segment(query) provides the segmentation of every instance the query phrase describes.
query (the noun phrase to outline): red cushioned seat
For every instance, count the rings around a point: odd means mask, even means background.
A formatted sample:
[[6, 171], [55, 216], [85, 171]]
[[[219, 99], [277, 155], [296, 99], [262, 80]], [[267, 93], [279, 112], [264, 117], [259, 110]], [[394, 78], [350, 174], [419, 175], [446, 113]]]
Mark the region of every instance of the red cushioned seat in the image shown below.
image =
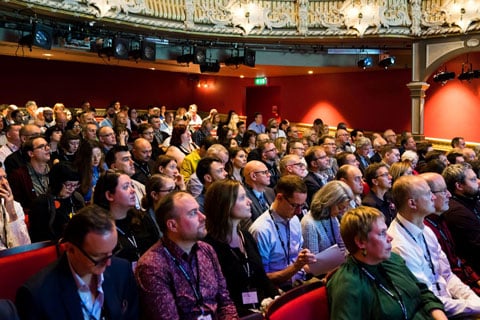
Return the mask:
[[309, 284], [304, 288], [300, 287], [286, 293], [281, 297], [274, 301], [267, 312], [266, 319], [271, 320], [290, 320], [299, 319], [303, 320], [318, 319], [329, 319], [329, 312], [326, 288], [322, 283], [318, 282], [318, 283]]
[[57, 259], [60, 253], [60, 247], [49, 241], [36, 243], [30, 245], [22, 246], [0, 251], [0, 273], [1, 277], [0, 294], [0, 298], [14, 300], [18, 288], [30, 277], [39, 271], [43, 268]]

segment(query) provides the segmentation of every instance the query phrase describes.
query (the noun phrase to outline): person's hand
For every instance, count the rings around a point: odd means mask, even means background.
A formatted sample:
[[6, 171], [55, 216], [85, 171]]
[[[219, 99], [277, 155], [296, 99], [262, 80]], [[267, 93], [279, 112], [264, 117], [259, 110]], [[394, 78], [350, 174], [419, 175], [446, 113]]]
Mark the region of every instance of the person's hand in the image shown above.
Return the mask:
[[299, 253], [295, 262], [294, 261], [295, 266], [299, 269], [303, 268], [306, 264], [310, 264], [316, 262], [316, 260], [315, 255], [310, 252], [309, 249], [302, 249]]
[[186, 190], [186, 188], [183, 175], [179, 174], [173, 179], [175, 180], [175, 184], [179, 190]]
[[10, 202], [14, 200], [13, 194], [9, 185], [8, 180], [4, 179], [2, 179], [2, 181], [0, 183], [0, 198], [2, 198], [6, 201], [4, 202]]

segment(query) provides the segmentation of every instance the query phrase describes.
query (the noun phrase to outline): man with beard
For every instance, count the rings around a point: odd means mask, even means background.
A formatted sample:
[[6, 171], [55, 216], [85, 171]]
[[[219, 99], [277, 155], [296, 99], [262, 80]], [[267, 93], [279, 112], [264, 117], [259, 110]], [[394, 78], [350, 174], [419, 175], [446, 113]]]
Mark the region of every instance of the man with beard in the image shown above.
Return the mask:
[[476, 174], [468, 163], [450, 165], [443, 171], [442, 175], [445, 180], [448, 190], [452, 196], [449, 203], [449, 208], [444, 214], [446, 222], [455, 242], [458, 255], [466, 260], [474, 269], [478, 273], [480, 273], [480, 203], [478, 199], [478, 180]]
[[428, 287], [444, 304], [445, 312], [448, 317], [480, 316], [480, 298], [452, 272], [448, 261], [433, 231], [424, 225], [424, 218], [436, 211], [434, 202], [437, 198], [423, 178], [415, 176], [402, 176], [393, 183], [392, 196], [398, 210], [398, 214], [388, 229], [387, 234], [392, 237], [392, 251], [398, 254], [404, 259], [407, 266], [420, 282], [425, 283]]
[[215, 252], [211, 246], [199, 240], [204, 238], [206, 234], [205, 223], [206, 216], [201, 212], [195, 198], [186, 192], [181, 191], [168, 194], [161, 202], [159, 207], [156, 211], [157, 221], [164, 236], [140, 258], [135, 272], [140, 291], [141, 311], [141, 320], [157, 319], [160, 315], [166, 319], [239, 319], [236, 310], [227, 290], [225, 281]]
[[446, 184], [443, 178], [440, 174], [432, 172], [428, 172], [420, 175], [420, 177], [424, 178], [429, 185], [433, 193], [437, 197], [434, 201], [435, 209], [435, 213], [431, 214], [425, 218], [424, 222], [435, 234], [450, 264], [452, 271], [465, 283], [470, 286], [477, 295], [480, 295], [480, 277], [465, 260], [457, 256], [455, 243], [447, 226], [443, 213], [449, 209], [449, 202], [451, 195], [446, 186]]

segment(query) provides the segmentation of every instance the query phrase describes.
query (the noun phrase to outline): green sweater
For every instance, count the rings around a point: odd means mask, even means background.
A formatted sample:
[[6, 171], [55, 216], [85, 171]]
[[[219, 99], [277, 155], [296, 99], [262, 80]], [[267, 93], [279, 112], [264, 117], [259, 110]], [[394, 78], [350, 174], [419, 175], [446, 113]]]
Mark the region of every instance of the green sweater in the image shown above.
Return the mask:
[[[428, 288], [425, 284], [419, 282], [406, 266], [403, 259], [392, 252], [390, 259], [376, 266], [366, 265], [355, 260], [350, 256], [347, 260], [332, 277], [327, 283], [327, 289], [331, 319], [337, 320], [348, 319], [375, 319], [404, 320], [405, 317], [398, 299], [399, 292], [407, 313], [408, 319], [431, 319], [430, 312], [435, 309], [443, 309], [443, 305]], [[379, 265], [383, 268], [397, 289], [395, 291], [379, 270]], [[395, 297], [391, 296], [377, 284], [379, 281]], [[377, 280], [372, 280], [368, 273]], [[361, 267], [365, 268], [366, 272], [362, 271]]]

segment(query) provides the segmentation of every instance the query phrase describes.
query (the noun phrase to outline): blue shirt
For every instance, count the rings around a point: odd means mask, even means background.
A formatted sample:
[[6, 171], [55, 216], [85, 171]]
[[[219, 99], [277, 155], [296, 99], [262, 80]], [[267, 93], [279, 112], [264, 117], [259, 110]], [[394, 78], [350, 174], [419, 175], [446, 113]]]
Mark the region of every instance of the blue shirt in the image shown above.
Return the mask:
[[[273, 211], [267, 210], [255, 220], [253, 224], [250, 226], [249, 231], [256, 241], [265, 271], [267, 273], [279, 271], [286, 268], [295, 261], [303, 245], [303, 241], [300, 222], [297, 216], [287, 220], [281, 217]], [[292, 279], [292, 282], [298, 279], [303, 279], [303, 271], [299, 271]]]
[[258, 124], [254, 121], [248, 126], [248, 130], [252, 130], [256, 132], [257, 134], [264, 133], [265, 133], [265, 126], [262, 124]]

